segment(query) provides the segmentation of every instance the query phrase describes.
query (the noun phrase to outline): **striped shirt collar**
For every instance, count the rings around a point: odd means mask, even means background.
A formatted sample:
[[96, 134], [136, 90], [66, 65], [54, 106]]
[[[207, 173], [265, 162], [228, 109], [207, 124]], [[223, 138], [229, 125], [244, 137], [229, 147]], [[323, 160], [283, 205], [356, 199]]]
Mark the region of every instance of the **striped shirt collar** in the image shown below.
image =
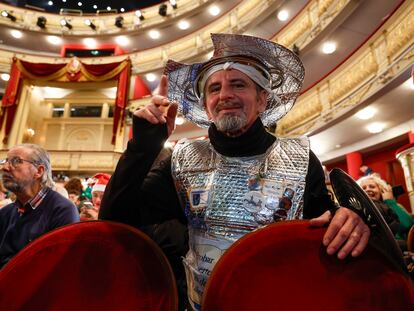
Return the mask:
[[34, 210], [41, 204], [49, 189], [48, 187], [42, 187], [37, 194], [27, 202], [24, 206], [18, 201], [16, 201], [17, 205], [18, 212], [21, 214], [25, 213], [30, 207], [33, 211]]

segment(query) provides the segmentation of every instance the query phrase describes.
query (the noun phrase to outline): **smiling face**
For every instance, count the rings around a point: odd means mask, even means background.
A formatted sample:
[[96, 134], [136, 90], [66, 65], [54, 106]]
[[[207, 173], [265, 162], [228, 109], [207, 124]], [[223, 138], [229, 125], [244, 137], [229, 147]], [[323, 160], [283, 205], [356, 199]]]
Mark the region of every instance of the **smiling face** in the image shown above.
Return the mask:
[[204, 91], [205, 97], [205, 106], [208, 117], [216, 126], [218, 130], [229, 136], [239, 136], [248, 130], [257, 118], [259, 114], [266, 109], [267, 101], [267, 92], [258, 88], [254, 82], [245, 74], [235, 69], [229, 70], [221, 70], [211, 75], [207, 80]]
[[367, 194], [372, 200], [381, 200], [381, 190], [379, 186], [373, 179], [369, 178], [364, 180], [361, 183], [361, 187]]

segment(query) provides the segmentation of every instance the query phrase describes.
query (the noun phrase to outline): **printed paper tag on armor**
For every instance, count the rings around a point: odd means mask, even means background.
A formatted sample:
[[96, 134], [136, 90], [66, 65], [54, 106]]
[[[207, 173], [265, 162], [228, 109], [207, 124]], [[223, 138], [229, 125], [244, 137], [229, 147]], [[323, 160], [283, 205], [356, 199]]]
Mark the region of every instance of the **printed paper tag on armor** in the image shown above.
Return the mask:
[[198, 236], [194, 236], [195, 240], [195, 260], [192, 252], [190, 250], [189, 252], [184, 260], [187, 277], [188, 289], [190, 300], [196, 304], [200, 304], [203, 293], [209, 277], [215, 265], [226, 249], [231, 245], [230, 241], [214, 239], [215, 238], [207, 238]]
[[265, 196], [270, 196], [275, 198], [279, 198], [282, 196], [283, 190], [285, 186], [285, 182], [280, 182], [272, 180], [264, 179], [263, 182], [263, 189], [262, 191]]
[[261, 192], [255, 191], [251, 191], [247, 193], [246, 193], [243, 200], [243, 205], [246, 210], [252, 213], [256, 213], [258, 212], [264, 207], [265, 203], [265, 198], [262, 194]]
[[190, 206], [192, 212], [195, 213], [201, 213], [207, 206], [209, 194], [209, 190], [207, 189], [190, 189], [188, 194], [189, 198]]

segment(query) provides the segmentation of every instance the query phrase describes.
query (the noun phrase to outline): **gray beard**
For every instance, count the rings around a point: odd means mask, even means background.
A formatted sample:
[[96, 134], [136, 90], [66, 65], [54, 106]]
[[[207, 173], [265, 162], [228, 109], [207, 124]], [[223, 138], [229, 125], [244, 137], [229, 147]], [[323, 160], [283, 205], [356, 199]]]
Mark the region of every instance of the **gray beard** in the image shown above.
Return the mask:
[[21, 186], [15, 181], [12, 179], [10, 178], [6, 180], [3, 179], [3, 186], [8, 190], [14, 193], [18, 193], [21, 190]]
[[231, 134], [236, 134], [242, 130], [246, 125], [247, 123], [247, 119], [245, 115], [243, 114], [239, 115], [233, 114], [227, 114], [217, 121], [215, 124], [218, 130], [218, 131]]

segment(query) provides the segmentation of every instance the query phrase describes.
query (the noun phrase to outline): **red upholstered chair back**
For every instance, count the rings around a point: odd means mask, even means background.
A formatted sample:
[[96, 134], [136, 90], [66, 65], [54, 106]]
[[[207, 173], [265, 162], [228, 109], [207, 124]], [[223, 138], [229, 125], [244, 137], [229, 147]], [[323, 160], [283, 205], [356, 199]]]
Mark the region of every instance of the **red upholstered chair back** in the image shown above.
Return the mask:
[[101, 221], [91, 221], [64, 226], [41, 237], [30, 244], [14, 257], [0, 272], [0, 310], [8, 311], [23, 310], [89, 310], [143, 310], [154, 311], [177, 310], [178, 303], [174, 277], [166, 258], [156, 244], [140, 231], [126, 225]]
[[377, 251], [370, 246], [359, 258], [349, 258], [342, 261], [333, 256], [327, 255], [325, 248], [321, 243], [325, 228], [310, 228], [307, 221], [294, 221], [274, 224], [246, 235], [226, 251], [213, 270], [206, 287], [202, 305], [203, 311], [260, 310], [294, 311], [298, 310], [315, 311], [367, 311], [414, 310], [414, 285]]

